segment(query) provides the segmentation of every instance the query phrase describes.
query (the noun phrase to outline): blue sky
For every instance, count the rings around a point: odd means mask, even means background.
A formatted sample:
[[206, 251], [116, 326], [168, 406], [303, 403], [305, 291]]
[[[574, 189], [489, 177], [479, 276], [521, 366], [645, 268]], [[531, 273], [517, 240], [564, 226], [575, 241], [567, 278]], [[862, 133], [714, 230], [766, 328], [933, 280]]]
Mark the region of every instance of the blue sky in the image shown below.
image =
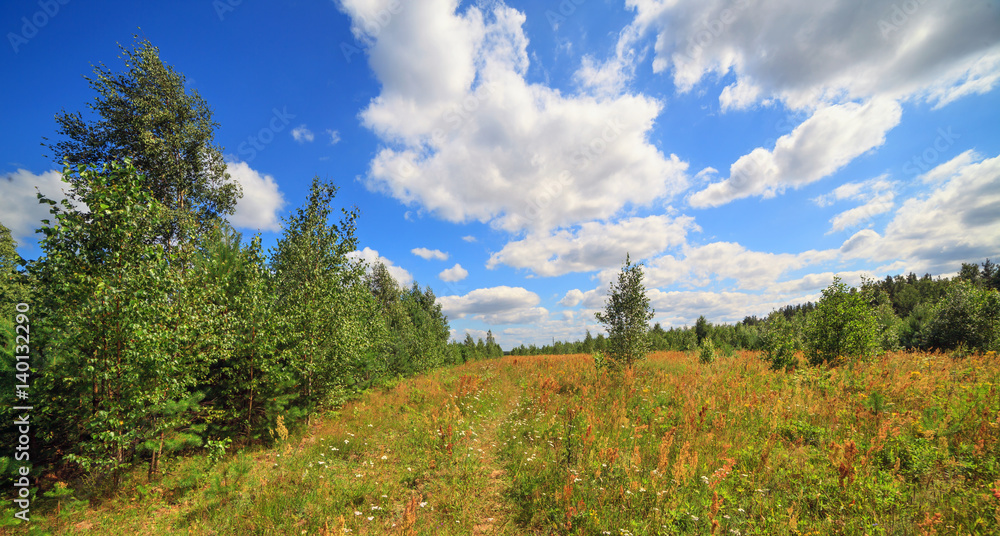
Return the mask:
[[338, 203], [360, 207], [358, 258], [385, 261], [400, 282], [432, 286], [458, 338], [493, 331], [502, 346], [581, 338], [585, 330], [601, 331], [593, 317], [627, 253], [643, 262], [656, 320], [667, 326], [690, 325], [702, 313], [712, 322], [731, 322], [816, 298], [836, 273], [850, 283], [900, 273], [950, 275], [964, 263], [1000, 255], [1000, 1], [954, 1], [576, 0], [524, 2], [425, 0], [99, 2], [45, 0], [3, 2], [0, 15], [5, 41], [0, 60], [5, 80], [0, 137], [0, 221], [12, 229], [26, 258], [39, 255], [33, 230], [45, 213], [34, 201], [35, 187], [52, 196], [59, 191], [58, 172], [40, 142], [55, 135], [55, 113], [82, 110], [95, 95], [83, 78], [98, 62], [120, 71], [118, 43], [131, 47], [133, 33], [150, 40], [210, 105], [219, 124], [215, 138], [246, 195], [231, 220], [248, 237], [259, 230], [267, 247], [278, 239], [280, 218], [302, 203], [314, 175], [339, 185]]

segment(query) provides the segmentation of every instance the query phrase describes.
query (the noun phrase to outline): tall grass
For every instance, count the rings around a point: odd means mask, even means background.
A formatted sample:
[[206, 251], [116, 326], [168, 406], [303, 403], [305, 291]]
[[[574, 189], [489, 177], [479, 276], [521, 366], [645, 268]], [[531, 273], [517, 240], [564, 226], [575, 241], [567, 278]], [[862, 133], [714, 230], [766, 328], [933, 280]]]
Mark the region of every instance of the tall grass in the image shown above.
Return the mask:
[[159, 480], [148, 481], [144, 472], [131, 474], [119, 496], [88, 507], [60, 491], [38, 504], [31, 527], [8, 527], [16, 532], [135, 534], [396, 534], [404, 535], [635, 534], [795, 535], [808, 534], [1000, 534], [1000, 398], [997, 360], [993, 354], [957, 360], [941, 355], [893, 353], [874, 361], [835, 368], [808, 368], [789, 373], [773, 371], [756, 355], [740, 351], [704, 365], [695, 354], [657, 353], [631, 371], [617, 375], [595, 370], [592, 356], [508, 357], [441, 370], [375, 391], [328, 414], [306, 430], [295, 431], [273, 448], [239, 452], [215, 463], [207, 456], [175, 460]]

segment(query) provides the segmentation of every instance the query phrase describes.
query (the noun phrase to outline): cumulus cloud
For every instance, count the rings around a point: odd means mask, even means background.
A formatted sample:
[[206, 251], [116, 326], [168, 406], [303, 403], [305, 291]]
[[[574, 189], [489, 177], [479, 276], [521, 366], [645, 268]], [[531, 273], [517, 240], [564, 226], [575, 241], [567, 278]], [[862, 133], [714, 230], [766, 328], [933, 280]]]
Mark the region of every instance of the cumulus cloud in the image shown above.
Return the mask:
[[790, 133], [779, 138], [772, 149], [758, 148], [740, 158], [731, 166], [729, 178], [711, 184], [690, 196], [689, 203], [696, 207], [715, 207], [734, 200], [751, 196], [773, 197], [788, 188], [796, 188], [816, 181], [833, 173], [858, 156], [885, 143], [885, 133], [899, 123], [902, 109], [894, 100], [874, 99], [864, 104], [852, 103], [833, 105], [818, 110]]
[[339, 131], [330, 129], [327, 129], [326, 132], [330, 140], [330, 145], [336, 145], [341, 139]]
[[291, 130], [291, 134], [296, 142], [303, 143], [313, 142], [315, 137], [312, 131], [307, 128], [305, 124], [303, 124], [296, 127]]
[[498, 286], [489, 288], [476, 289], [462, 296], [441, 296], [437, 301], [442, 307], [442, 311], [450, 317], [464, 318], [469, 317], [490, 324], [517, 324], [534, 322], [548, 317], [548, 311], [542, 307], [537, 307], [540, 301], [538, 295], [521, 287]]
[[411, 253], [426, 260], [434, 259], [444, 261], [449, 258], [449, 254], [436, 249], [432, 250], [421, 247], [412, 249]]
[[891, 211], [895, 206], [895, 184], [888, 180], [888, 174], [884, 174], [876, 178], [861, 182], [851, 182], [843, 184], [829, 193], [814, 198], [813, 202], [822, 207], [830, 206], [837, 202], [845, 200], [861, 201], [863, 204], [839, 213], [830, 220], [832, 226], [828, 234], [854, 227], [863, 222], [869, 222], [876, 216]]
[[879, 261], [904, 260], [908, 269], [916, 272], [949, 273], [957, 269], [960, 262], [997, 256], [1000, 252], [1000, 156], [985, 158], [970, 150], [938, 166], [918, 179], [932, 186], [930, 192], [904, 201], [882, 234], [870, 229], [860, 230], [844, 242], [840, 250], [845, 258], [859, 258]]
[[[1000, 84], [1000, 25], [996, 24], [996, 5], [959, 0], [922, 2], [835, 0], [820, 3], [757, 0], [627, 0], [636, 13], [627, 33], [636, 45], [643, 35], [655, 35], [653, 71], [671, 75], [676, 90], [684, 94], [706, 80], [735, 79], [719, 92], [721, 111], [733, 111], [778, 101], [788, 108], [813, 114], [795, 132], [778, 140], [774, 148], [759, 147], [731, 165], [730, 176], [689, 197], [693, 207], [712, 207], [750, 196], [770, 197], [828, 176], [859, 156], [883, 143], [885, 133], [900, 123], [900, 102], [927, 102], [938, 108], [966, 95], [987, 93]], [[864, 217], [861, 209], [841, 220], [845, 226]], [[887, 200], [869, 205], [867, 213], [889, 207]]]
[[[650, 260], [644, 268], [646, 284], [650, 287], [664, 287], [676, 284], [698, 287], [703, 287], [715, 282], [731, 280], [738, 289], [759, 290], [768, 288], [789, 272], [836, 259], [838, 255], [836, 250], [817, 251], [811, 250], [799, 253], [774, 253], [749, 250], [740, 244], [731, 242], [715, 242], [701, 246], [684, 246], [682, 250], [683, 256], [666, 255]], [[608, 281], [615, 277], [615, 270], [604, 270], [599, 275], [599, 280]]]
[[285, 200], [273, 176], [261, 173], [253, 169], [245, 162], [227, 162], [227, 171], [232, 179], [241, 185], [243, 196], [238, 201], [234, 214], [228, 218], [231, 224], [236, 228], [266, 231], [280, 231], [281, 227], [278, 213], [285, 204]]
[[412, 275], [405, 269], [396, 265], [390, 260], [380, 255], [377, 250], [366, 247], [362, 250], [359, 250], [348, 253], [349, 258], [356, 261], [363, 261], [366, 265], [366, 269], [369, 273], [376, 263], [380, 262], [386, 267], [389, 273], [401, 287], [408, 287], [413, 283], [414, 279]]
[[499, 252], [493, 253], [486, 265], [491, 269], [501, 264], [517, 268], [526, 268], [540, 276], [556, 276], [568, 273], [593, 271], [621, 265], [627, 253], [635, 260], [651, 257], [669, 247], [684, 244], [688, 230], [698, 230], [693, 218], [685, 216], [674, 218], [664, 215], [644, 217], [635, 217], [612, 223], [589, 222], [581, 225], [575, 230], [560, 230], [550, 233], [532, 233], [523, 239], [509, 242]]
[[568, 307], [575, 307], [582, 301], [584, 297], [584, 293], [578, 289], [572, 289], [567, 292], [559, 304]]
[[15, 172], [0, 175], [0, 222], [10, 229], [12, 237], [20, 244], [33, 243], [36, 239], [35, 230], [42, 227], [41, 219], [49, 219], [55, 223], [49, 211], [49, 205], [41, 205], [35, 195], [40, 192], [50, 199], [58, 201], [66, 198], [65, 192], [69, 191], [69, 184], [63, 182], [61, 173], [53, 169], [37, 175], [24, 169], [19, 169]]
[[456, 263], [453, 267], [440, 272], [439, 277], [442, 281], [449, 282], [456, 282], [465, 279], [468, 275], [468, 271], [463, 268], [460, 264]]
[[462, 240], [469, 243], [473, 243], [477, 242], [477, 238], [471, 235], [467, 235], [462, 237]]
[[368, 44], [368, 60], [383, 89], [361, 113], [362, 122], [385, 142], [371, 163], [364, 183], [370, 188], [454, 222], [481, 221], [509, 231], [542, 230], [610, 217], [629, 204], [647, 206], [654, 200], [671, 196], [685, 189], [687, 165], [674, 155], [665, 155], [647, 139], [663, 103], [641, 95], [594, 96], [586, 93], [570, 97], [553, 88], [525, 80], [529, 64], [524, 14], [498, 3], [485, 8], [470, 6], [459, 14], [457, 0], [431, 0], [409, 4], [376, 33], [364, 23], [377, 13], [380, 3], [344, 0], [340, 6], [351, 18], [355, 34]]
[[[637, 32], [652, 31], [656, 36], [653, 70], [670, 73], [679, 91], [688, 91], [708, 76], [735, 75], [737, 87], [759, 88], [758, 96], [774, 95], [794, 108], [815, 108], [819, 102], [842, 102], [879, 96], [895, 99], [918, 98], [941, 104], [965, 94], [987, 92], [996, 85], [1000, 69], [1000, 25], [996, 25], [996, 8], [988, 3], [959, 0], [924, 2], [837, 0], [819, 3], [772, 0], [687, 0], [664, 2], [657, 0], [627, 0], [634, 9]], [[748, 90], [731, 89], [729, 98]], [[741, 103], [751, 102], [751, 98], [735, 99]]]

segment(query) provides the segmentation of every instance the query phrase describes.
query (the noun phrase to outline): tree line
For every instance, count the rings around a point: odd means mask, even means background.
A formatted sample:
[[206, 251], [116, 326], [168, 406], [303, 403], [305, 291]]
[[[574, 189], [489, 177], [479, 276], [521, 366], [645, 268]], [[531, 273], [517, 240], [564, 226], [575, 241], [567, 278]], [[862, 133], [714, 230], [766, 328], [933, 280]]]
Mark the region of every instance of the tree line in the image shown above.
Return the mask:
[[[838, 279], [826, 289], [820, 302], [784, 306], [763, 317], [747, 316], [741, 322], [713, 324], [702, 314], [692, 326], [664, 328], [657, 322], [645, 333], [650, 350], [696, 351], [705, 356], [727, 355], [736, 350], [759, 351], [777, 367], [790, 367], [798, 364], [796, 353], [806, 353], [819, 346], [829, 347], [829, 352], [821, 352], [825, 357], [813, 356], [812, 361], [825, 362], [830, 351], [871, 355], [878, 352], [900, 350], [948, 351], [960, 356], [968, 352], [1000, 351], [1000, 267], [988, 259], [980, 264], [964, 262], [955, 278], [933, 277], [929, 274], [919, 277], [915, 274], [888, 276], [881, 280], [864, 280], [859, 288], [850, 287]], [[608, 348], [607, 338], [600, 332], [595, 338], [588, 329], [583, 339], [575, 341], [557, 341], [541, 346], [523, 344], [510, 350], [511, 355], [539, 355], [605, 352]]]
[[[322, 406], [337, 403], [362, 390], [436, 367], [503, 354], [489, 333], [487, 343], [449, 343], [449, 323], [430, 288], [400, 287], [383, 265], [366, 266], [348, 255], [357, 249], [357, 208], [333, 210], [337, 187], [314, 178], [306, 202], [283, 219], [281, 236], [272, 250], [263, 251], [259, 234], [247, 240], [226, 222], [242, 192], [226, 173], [220, 149], [212, 143], [215, 124], [209, 107], [196, 91], [186, 91], [182, 75], [160, 61], [158, 49], [145, 40], [123, 51], [126, 69], [117, 73], [100, 64], [88, 81], [97, 96], [89, 106], [93, 119], [64, 111], [56, 116], [58, 140], [45, 144], [62, 168], [69, 199], [57, 200], [38, 195], [52, 215], [41, 223], [40, 257], [30, 262], [20, 258], [9, 230], [0, 223], [0, 385], [28, 384], [35, 407], [31, 424], [31, 476], [50, 474], [61, 480], [86, 478], [95, 486], [117, 487], [124, 472], [144, 463], [156, 475], [164, 458], [207, 447], [224, 451], [227, 445], [269, 441], [276, 431], [303, 421]], [[23, 303], [30, 309], [30, 377], [15, 377], [14, 306]], [[15, 444], [14, 413], [10, 404], [0, 407], [0, 444]], [[0, 452], [0, 472], [8, 483], [24, 463]]]

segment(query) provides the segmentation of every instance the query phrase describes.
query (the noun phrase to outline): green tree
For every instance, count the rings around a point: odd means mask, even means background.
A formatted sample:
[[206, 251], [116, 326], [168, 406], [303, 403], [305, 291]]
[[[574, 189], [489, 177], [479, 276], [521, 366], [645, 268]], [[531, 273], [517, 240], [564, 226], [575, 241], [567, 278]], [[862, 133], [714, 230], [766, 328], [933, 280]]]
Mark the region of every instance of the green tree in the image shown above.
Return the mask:
[[872, 357], [879, 349], [879, 330], [878, 321], [863, 295], [841, 281], [839, 277], [835, 277], [833, 283], [823, 291], [823, 297], [812, 312], [807, 316], [805, 330], [806, 356], [811, 364], [837, 363], [841, 358], [862, 357]]
[[769, 316], [764, 326], [762, 337], [762, 344], [764, 352], [763, 356], [772, 370], [782, 370], [789, 371], [798, 366], [799, 362], [796, 355], [797, 339], [794, 325], [782, 314], [776, 311]]
[[589, 330], [587, 328], [581, 350], [584, 353], [590, 354], [594, 352], [595, 348], [594, 338]]
[[596, 319], [604, 325], [608, 332], [607, 349], [608, 357], [616, 366], [630, 368], [639, 360], [644, 359], [649, 349], [648, 333], [649, 329], [648, 322], [654, 315], [643, 282], [643, 272], [640, 264], [631, 264], [628, 254], [616, 282], [611, 282], [604, 312], [595, 313]]
[[17, 252], [17, 244], [7, 227], [0, 223], [0, 317], [12, 321], [15, 311], [15, 306], [19, 303], [28, 301], [31, 287], [26, 274], [19, 270], [19, 266], [23, 264], [23, 260]]
[[296, 396], [295, 378], [289, 363], [280, 356], [277, 348], [278, 330], [268, 272], [258, 236], [253, 237], [249, 245], [243, 246], [241, 234], [221, 222], [200, 248], [195, 261], [195, 284], [214, 290], [209, 298], [220, 307], [213, 337], [217, 345], [214, 349], [218, 354], [201, 387], [205, 393], [205, 403], [211, 405], [218, 413], [209, 429], [210, 435], [221, 437], [243, 436], [248, 439], [266, 439], [268, 430], [274, 427], [278, 415], [283, 415]]
[[378, 306], [365, 281], [363, 264], [351, 261], [348, 254], [356, 250], [357, 240], [355, 236], [357, 209], [343, 209], [339, 223], [329, 222], [337, 187], [316, 178], [312, 183], [307, 203], [284, 220], [284, 232], [273, 252], [270, 266], [275, 297], [275, 311], [282, 323], [281, 351], [297, 373], [302, 397], [297, 403], [298, 409], [308, 412], [318, 404], [329, 402], [353, 390], [362, 388], [388, 370], [385, 355], [388, 340], [384, 321], [380, 318]]
[[970, 350], [1000, 350], [1000, 292], [963, 280], [954, 281], [942, 299], [931, 309], [930, 319], [924, 329], [926, 346], [941, 349], [954, 349], [963, 346]]
[[702, 314], [696, 321], [695, 328], [694, 328], [697, 339], [697, 345], [700, 347], [705, 338], [710, 336], [712, 326]]
[[41, 202], [51, 204], [56, 223], [43, 219], [42, 257], [30, 267], [39, 284], [38, 317], [41, 362], [35, 362], [41, 376], [35, 386], [46, 403], [38, 418], [38, 437], [51, 449], [63, 452], [66, 460], [111, 476], [114, 482], [144, 446], [168, 433], [176, 446], [200, 446], [202, 428], [196, 425], [198, 394], [193, 391], [209, 364], [196, 346], [178, 351], [198, 335], [180, 338], [176, 335], [207, 321], [213, 311], [200, 309], [203, 314], [192, 317], [189, 304], [198, 301], [184, 296], [184, 285], [176, 266], [185, 262], [180, 248], [169, 251], [153, 240], [161, 224], [169, 217], [168, 210], [145, 189], [145, 180], [128, 161], [110, 164], [98, 171], [81, 166], [64, 170], [65, 180], [84, 185], [80, 190], [89, 212], [77, 210], [65, 199], [61, 207], [40, 195]]
[[[199, 228], [207, 232], [213, 220], [233, 213], [242, 189], [228, 177], [220, 147], [213, 145], [214, 130], [217, 125], [207, 104], [197, 92], [185, 90], [185, 77], [160, 60], [158, 49], [146, 40], [138, 42], [132, 50], [120, 46], [126, 70], [120, 73], [113, 72], [103, 64], [95, 67], [93, 77], [84, 77], [97, 95], [88, 106], [96, 119], [87, 121], [80, 112], [71, 113], [63, 111], [55, 116], [61, 141], [45, 143], [57, 163], [84, 164], [99, 170], [106, 164], [128, 158], [142, 175], [142, 184], [172, 217], [168, 217], [159, 230], [159, 241], [165, 245], [175, 243], [186, 230], [180, 221], [185, 213], [192, 213]], [[87, 196], [88, 183], [71, 175], [71, 194], [76, 200]]]

